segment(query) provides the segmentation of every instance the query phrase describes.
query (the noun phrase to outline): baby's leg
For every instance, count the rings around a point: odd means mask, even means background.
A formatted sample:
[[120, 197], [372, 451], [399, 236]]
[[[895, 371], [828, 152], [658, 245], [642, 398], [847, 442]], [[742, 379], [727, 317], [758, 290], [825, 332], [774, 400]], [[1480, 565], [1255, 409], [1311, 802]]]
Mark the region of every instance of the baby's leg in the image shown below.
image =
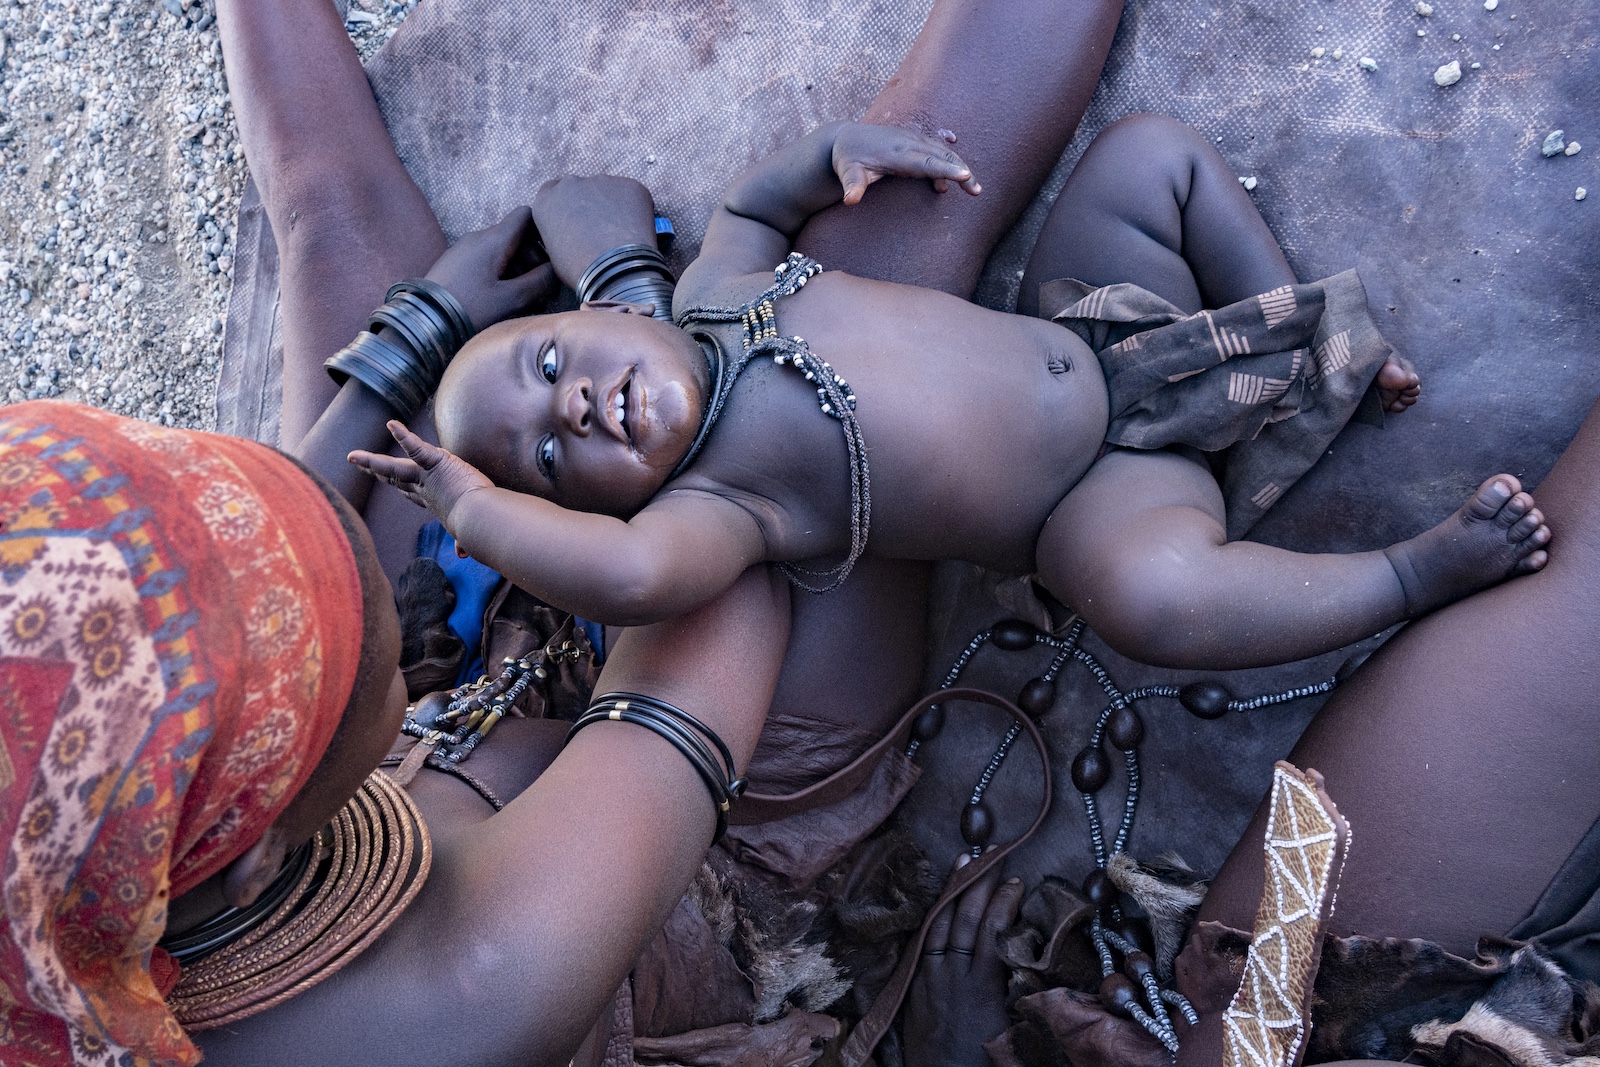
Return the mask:
[[261, 194], [278, 248], [284, 340], [283, 393], [280, 442], [362, 508], [391, 577], [413, 554], [416, 527], [426, 516], [393, 491], [380, 487], [367, 502], [370, 479], [353, 471], [342, 457], [352, 448], [385, 449], [390, 444], [383, 420], [394, 416], [372, 396], [340, 394], [340, 417], [329, 422], [327, 440], [302, 441], [338, 393], [321, 364], [354, 337], [394, 281], [424, 274], [445, 247], [443, 234], [425, 199], [400, 163], [358, 59], [331, 0], [219, 0], [218, 16], [233, 103], [252, 176]]
[[1538, 509], [1509, 474], [1485, 481], [1456, 514], [1433, 529], [1387, 550], [1349, 554], [1298, 553], [1249, 541], [1226, 542], [1221, 491], [1203, 463], [1171, 452], [1116, 451], [1099, 461], [1054, 511], [1036, 548], [1039, 573], [1046, 587], [1080, 613], [1108, 644], [1130, 658], [1174, 668], [1235, 669], [1290, 661], [1332, 650], [1520, 573], [1543, 567], [1550, 534]]
[[[1074, 278], [1092, 285], [1132, 283], [1154, 292], [1187, 313], [1222, 306], [1297, 281], [1281, 250], [1231, 167], [1197, 132], [1173, 118], [1149, 114], [1126, 117], [1103, 131], [1090, 146], [1068, 180], [1045, 223], [1025, 273], [1019, 296], [1018, 313], [1037, 314], [1040, 284], [1058, 278]], [[1416, 401], [1419, 381], [1407, 362], [1396, 359], [1382, 367], [1377, 380], [1387, 408], [1398, 411]]]

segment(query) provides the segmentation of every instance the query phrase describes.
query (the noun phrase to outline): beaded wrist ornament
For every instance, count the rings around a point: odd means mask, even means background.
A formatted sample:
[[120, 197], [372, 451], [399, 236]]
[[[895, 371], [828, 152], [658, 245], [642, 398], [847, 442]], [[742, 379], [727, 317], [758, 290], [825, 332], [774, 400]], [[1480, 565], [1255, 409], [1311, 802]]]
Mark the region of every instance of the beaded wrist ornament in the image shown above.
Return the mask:
[[615, 692], [597, 698], [571, 728], [567, 737], [568, 741], [587, 726], [603, 721], [622, 721], [645, 727], [664, 739], [686, 758], [707, 787], [716, 810], [717, 828], [713, 843], [720, 841], [726, 831], [731, 803], [746, 790], [746, 779], [737, 777], [731, 752], [717, 734], [692, 715], [663, 701], [639, 694]]
[[[324, 363], [329, 375], [340, 385], [352, 377], [367, 387], [404, 418], [421, 408], [437, 387], [452, 357], [476, 332], [464, 308], [447, 289], [427, 279], [408, 279], [389, 288], [385, 303], [370, 314], [367, 327], [351, 343]], [[380, 327], [389, 330], [400, 343], [376, 332]]]

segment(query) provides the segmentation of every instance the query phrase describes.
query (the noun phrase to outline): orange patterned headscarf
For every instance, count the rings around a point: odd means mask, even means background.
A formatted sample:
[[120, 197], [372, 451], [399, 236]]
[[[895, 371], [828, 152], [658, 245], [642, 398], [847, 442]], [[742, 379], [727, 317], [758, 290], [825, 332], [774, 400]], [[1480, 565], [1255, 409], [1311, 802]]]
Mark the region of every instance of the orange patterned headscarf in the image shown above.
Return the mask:
[[191, 1065], [201, 1057], [165, 1006], [150, 969], [166, 960], [156, 945], [165, 927], [168, 901], [219, 871], [257, 841], [300, 789], [330, 741], [354, 685], [363, 626], [357, 565], [337, 515], [314, 482], [282, 455], [251, 441], [152, 426], [66, 402], [33, 402], [0, 409], [0, 848], [0, 1062], [9, 1065]]

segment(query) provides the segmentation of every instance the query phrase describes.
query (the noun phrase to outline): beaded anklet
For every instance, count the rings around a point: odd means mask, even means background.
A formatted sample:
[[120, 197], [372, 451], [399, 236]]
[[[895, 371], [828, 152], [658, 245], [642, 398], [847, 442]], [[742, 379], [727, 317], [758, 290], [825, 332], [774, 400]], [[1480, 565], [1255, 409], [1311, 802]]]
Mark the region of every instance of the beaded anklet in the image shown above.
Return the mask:
[[[687, 309], [676, 318], [679, 326], [695, 334], [695, 326], [738, 323], [743, 326], [742, 353], [716, 379], [698, 435], [688, 454], [674, 472], [674, 477], [692, 463], [723, 409], [739, 375], [756, 355], [770, 355], [778, 366], [791, 366], [815, 385], [821, 411], [841, 422], [849, 455], [852, 494], [851, 543], [847, 558], [837, 567], [818, 572], [789, 563], [779, 564], [790, 581], [803, 590], [820, 593], [840, 586], [864, 551], [870, 528], [871, 500], [866, 446], [854, 413], [857, 399], [846, 381], [825, 361], [819, 359], [799, 336], [785, 338], [778, 335], [774, 302], [801, 289], [810, 278], [823, 272], [819, 263], [795, 251], [774, 269], [775, 283], [749, 303], [739, 307], [700, 306]], [[816, 585], [808, 579], [821, 579]]]
[[[690, 714], [668, 703], [640, 694], [618, 692], [605, 694], [593, 701], [588, 711], [573, 724], [567, 736], [568, 743], [582, 729], [600, 721], [622, 721], [645, 727], [664, 739], [686, 758], [707, 787], [716, 810], [717, 828], [713, 843], [720, 841], [726, 831], [731, 803], [745, 791], [747, 780], [737, 777], [731, 752], [717, 734]], [[714, 756], [706, 738], [716, 747]]]
[[[1162, 986], [1157, 964], [1122, 923], [1119, 889], [1106, 872], [1112, 858], [1125, 852], [1137, 811], [1140, 788], [1139, 748], [1145, 738], [1145, 724], [1133, 702], [1151, 698], [1175, 699], [1199, 719], [1216, 719], [1230, 711], [1244, 712], [1328, 692], [1338, 685], [1338, 677], [1275, 694], [1236, 700], [1218, 681], [1200, 681], [1181, 686], [1150, 686], [1123, 692], [1093, 655], [1080, 646], [1084, 622], [1074, 619], [1063, 638], [1057, 638], [1020, 619], [1007, 619], [977, 634], [957, 657], [939, 688], [951, 688], [985, 642], [1004, 651], [1021, 652], [1040, 644], [1056, 651], [1045, 671], [1024, 684], [1015, 703], [1037, 723], [1056, 703], [1056, 677], [1069, 659], [1082, 663], [1111, 701], [1097, 717], [1088, 743], [1076, 754], [1071, 767], [1072, 784], [1080, 792], [1088, 818], [1090, 841], [1096, 865], [1083, 882], [1083, 894], [1097, 908], [1088, 933], [1101, 965], [1102, 979], [1099, 994], [1107, 1008], [1130, 1017], [1175, 1055], [1179, 1042], [1166, 1005], [1176, 1008], [1191, 1026], [1199, 1022], [1193, 1007], [1178, 991]], [[960, 817], [960, 833], [976, 859], [995, 833], [995, 816], [983, 802], [985, 794], [1022, 728], [1013, 722], [981, 774]], [[1123, 752], [1127, 782], [1122, 817], [1109, 851], [1095, 795], [1110, 781], [1111, 760], [1102, 743], [1106, 740]], [[918, 717], [905, 751], [908, 757], [939, 734], [944, 723], [944, 707], [935, 704]], [[1123, 957], [1123, 974], [1117, 971], [1113, 950]]]

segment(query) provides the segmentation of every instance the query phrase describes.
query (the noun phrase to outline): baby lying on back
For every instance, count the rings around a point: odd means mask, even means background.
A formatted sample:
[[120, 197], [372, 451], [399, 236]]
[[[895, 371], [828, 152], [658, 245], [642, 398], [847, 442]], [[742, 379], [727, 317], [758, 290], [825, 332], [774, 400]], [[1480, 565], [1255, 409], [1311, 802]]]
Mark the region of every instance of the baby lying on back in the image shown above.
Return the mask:
[[[940, 292], [828, 272], [790, 248], [808, 217], [892, 173], [980, 192], [975, 177], [947, 143], [898, 129], [843, 123], [823, 127], [753, 166], [730, 187], [675, 295], [676, 326], [651, 318], [649, 306], [615, 305], [501, 322], [468, 343], [446, 372], [435, 401], [441, 449], [391, 423], [406, 459], [353, 452], [352, 460], [429, 508], [472, 556], [552, 605], [607, 624], [640, 624], [674, 617], [714, 599], [754, 563], [780, 563], [800, 586], [821, 591], [843, 580], [858, 556], [964, 560], [1006, 574], [1032, 574], [1127, 655], [1172, 666], [1226, 668], [1286, 661], [1334, 649], [1514, 575], [1544, 566], [1550, 529], [1511, 475], [1493, 476], [1440, 526], [1379, 552], [1304, 555], [1236, 539], [1315, 461], [1373, 384], [1393, 411], [1414, 400], [1416, 379], [1377, 336], [1353, 272], [1188, 317], [1134, 285], [1068, 288], [1056, 321], [994, 312]], [[1233, 447], [1220, 490], [1203, 456]]]

